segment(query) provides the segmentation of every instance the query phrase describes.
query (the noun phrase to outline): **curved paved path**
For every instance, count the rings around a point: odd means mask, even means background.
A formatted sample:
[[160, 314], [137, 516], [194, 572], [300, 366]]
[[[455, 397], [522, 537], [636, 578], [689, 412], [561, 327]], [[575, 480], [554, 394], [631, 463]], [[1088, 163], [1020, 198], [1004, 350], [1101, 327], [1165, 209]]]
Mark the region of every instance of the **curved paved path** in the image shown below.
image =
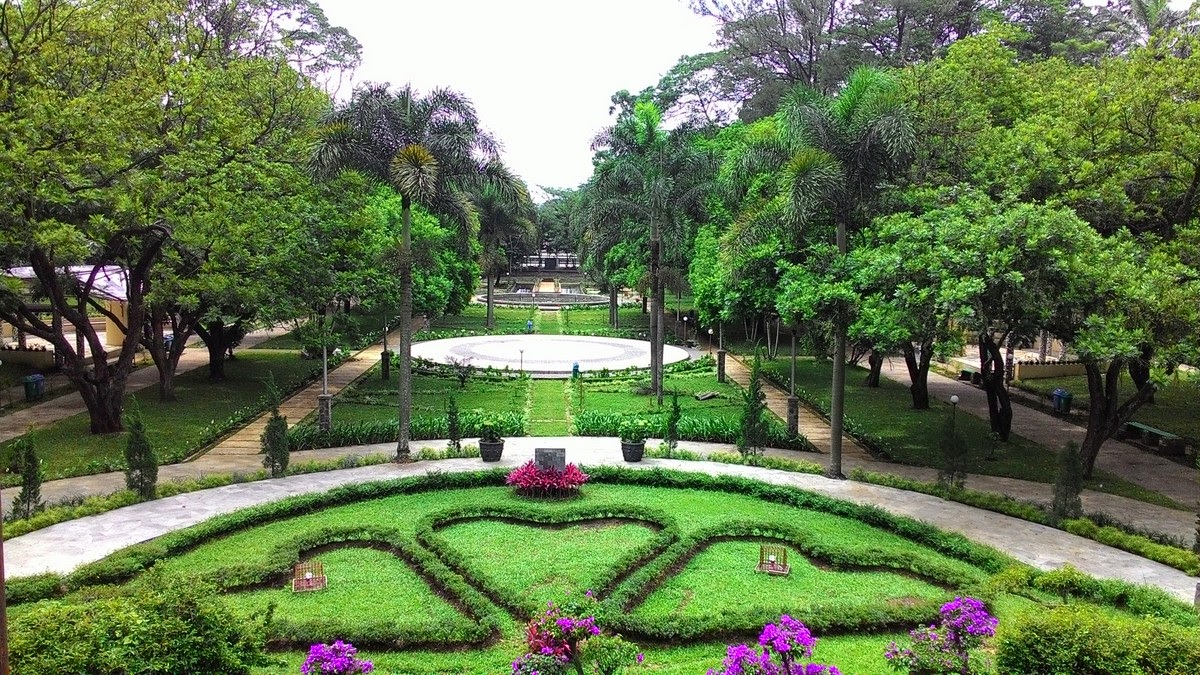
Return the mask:
[[[876, 505], [893, 513], [921, 520], [992, 546], [1038, 568], [1047, 569], [1070, 563], [1094, 576], [1157, 585], [1184, 601], [1192, 601], [1198, 580], [1168, 567], [1058, 530], [929, 496], [861, 483], [738, 465], [672, 460], [648, 460], [633, 465], [622, 463], [616, 439], [572, 438], [515, 438], [507, 440], [504, 460], [488, 466], [477, 459], [464, 459], [381, 465], [232, 485], [143, 503], [96, 516], [55, 525], [6, 542], [6, 572], [13, 577], [48, 571], [67, 572], [129, 545], [141, 542], [228, 512], [294, 495], [326, 490], [340, 485], [423, 474], [428, 471], [471, 471], [491, 466], [514, 467], [532, 458], [534, 447], [566, 447], [569, 461], [590, 465], [624, 465], [639, 469], [665, 468], [746, 477], [808, 490], [862, 504]], [[391, 443], [353, 448], [359, 455], [391, 452]]]

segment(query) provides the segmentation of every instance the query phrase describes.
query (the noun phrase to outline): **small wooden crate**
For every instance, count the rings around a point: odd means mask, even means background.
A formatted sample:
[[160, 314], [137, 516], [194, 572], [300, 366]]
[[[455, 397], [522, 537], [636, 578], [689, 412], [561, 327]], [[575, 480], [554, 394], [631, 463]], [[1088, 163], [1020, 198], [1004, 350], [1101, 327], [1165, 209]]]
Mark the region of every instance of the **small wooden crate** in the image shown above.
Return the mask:
[[327, 581], [322, 562], [310, 561], [295, 565], [292, 587], [293, 592], [300, 592], [317, 591], [327, 588]]
[[788, 548], [778, 545], [767, 545], [765, 544], [760, 546], [760, 558], [755, 571], [773, 575], [787, 576], [790, 572], [790, 566], [788, 563]]

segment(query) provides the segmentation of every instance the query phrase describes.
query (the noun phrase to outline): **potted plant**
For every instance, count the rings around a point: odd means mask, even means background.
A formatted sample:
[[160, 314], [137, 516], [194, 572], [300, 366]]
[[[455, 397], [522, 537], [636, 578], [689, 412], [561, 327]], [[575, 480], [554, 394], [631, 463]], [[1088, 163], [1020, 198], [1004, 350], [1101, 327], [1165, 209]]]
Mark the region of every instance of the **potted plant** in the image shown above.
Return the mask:
[[479, 444], [481, 457], [484, 462], [495, 462], [500, 460], [504, 445], [504, 441], [500, 434], [498, 421], [490, 417], [485, 417], [481, 423]]
[[648, 427], [647, 421], [640, 418], [629, 418], [622, 421], [619, 429], [622, 452], [624, 460], [628, 462], [638, 462], [643, 458]]

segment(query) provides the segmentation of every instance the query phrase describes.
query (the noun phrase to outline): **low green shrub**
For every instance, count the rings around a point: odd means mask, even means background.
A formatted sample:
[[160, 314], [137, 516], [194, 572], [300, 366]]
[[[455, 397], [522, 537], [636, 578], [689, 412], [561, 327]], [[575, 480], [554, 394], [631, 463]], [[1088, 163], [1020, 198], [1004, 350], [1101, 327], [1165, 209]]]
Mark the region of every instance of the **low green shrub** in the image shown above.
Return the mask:
[[1156, 543], [1142, 536], [1127, 533], [1113, 527], [1101, 527], [1087, 519], [1072, 519], [1062, 521], [1062, 528], [1069, 532], [1173, 567], [1193, 576], [1200, 576], [1200, 555], [1188, 550]]
[[11, 627], [10, 647], [14, 674], [81, 673], [131, 674], [136, 673], [226, 673], [232, 675], [247, 673], [254, 667], [271, 663], [265, 653], [266, 629], [271, 617], [242, 620], [227, 608], [211, 587], [153, 576], [131, 596], [96, 600], [82, 604], [61, 602], [41, 605], [15, 619]]
[[1195, 673], [1200, 660], [1200, 636], [1195, 631], [1172, 625], [1157, 619], [1125, 617], [1077, 605], [1055, 608], [1048, 612], [1030, 612], [1002, 623], [996, 639], [996, 667], [1001, 675], [1035, 673], [1071, 675], [1185, 675]]
[[968, 489], [947, 489], [939, 484], [919, 481], [888, 474], [871, 472], [856, 468], [851, 472], [850, 479], [857, 481], [925, 494], [1041, 524], [1050, 524], [1050, 519], [1043, 508], [1035, 504], [1021, 501], [1005, 495]]

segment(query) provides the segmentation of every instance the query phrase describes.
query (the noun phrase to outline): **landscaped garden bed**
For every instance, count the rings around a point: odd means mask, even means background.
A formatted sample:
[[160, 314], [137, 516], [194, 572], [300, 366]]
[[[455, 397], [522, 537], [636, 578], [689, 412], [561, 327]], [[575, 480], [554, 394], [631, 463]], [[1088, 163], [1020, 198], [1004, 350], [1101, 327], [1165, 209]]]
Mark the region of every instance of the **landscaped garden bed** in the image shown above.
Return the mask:
[[[1128, 625], [1148, 621], [1182, 640], [1173, 649], [1185, 649], [1198, 621], [1194, 611], [1158, 590], [1093, 579], [1077, 574], [1041, 575], [994, 551], [911, 520], [789, 488], [742, 480], [672, 472], [587, 468], [591, 480], [574, 499], [530, 500], [503, 486], [507, 471], [429, 476], [346, 487], [240, 511], [117, 553], [67, 576], [11, 581], [14, 654], [19, 661], [39, 648], [32, 631], [47, 630], [40, 616], [169, 584], [219, 589], [235, 615], [247, 617], [275, 602], [274, 619], [266, 634], [281, 662], [254, 673], [297, 673], [311, 643], [353, 642], [381, 673], [506, 673], [523, 650], [524, 623], [551, 603], [593, 591], [604, 626], [639, 644], [647, 672], [690, 674], [719, 666], [728, 639], [755, 640], [763, 626], [786, 612], [820, 635], [820, 661], [837, 665], [843, 673], [887, 673], [884, 651], [910, 629], [937, 620], [940, 608], [961, 594], [980, 598], [1000, 621], [1000, 635], [1068, 601], [1074, 608], [1091, 607]], [[286, 590], [292, 566], [301, 560], [323, 561], [329, 589], [308, 594]], [[787, 577], [755, 573], [762, 543], [785, 547], [793, 570]], [[44, 606], [34, 600], [66, 593], [66, 605]]]

